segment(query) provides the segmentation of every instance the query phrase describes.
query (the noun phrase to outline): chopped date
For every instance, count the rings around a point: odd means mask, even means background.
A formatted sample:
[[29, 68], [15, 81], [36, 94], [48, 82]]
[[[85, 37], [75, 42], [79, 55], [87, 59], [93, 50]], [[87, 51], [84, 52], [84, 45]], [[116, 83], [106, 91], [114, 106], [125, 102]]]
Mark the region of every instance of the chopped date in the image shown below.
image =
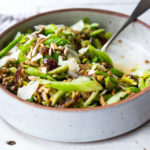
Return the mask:
[[50, 58], [44, 58], [43, 63], [45, 67], [46, 67], [48, 71], [56, 68], [57, 66], [58, 68], [58, 64], [54, 59]]
[[47, 47], [43, 47], [45, 48], [42, 48], [39, 50], [40, 54], [44, 56], [47, 55], [48, 55], [49, 51], [49, 48]]
[[19, 68], [14, 75], [15, 79], [17, 80], [21, 78], [22, 76], [22, 71], [21, 73], [22, 69], [23, 68]]

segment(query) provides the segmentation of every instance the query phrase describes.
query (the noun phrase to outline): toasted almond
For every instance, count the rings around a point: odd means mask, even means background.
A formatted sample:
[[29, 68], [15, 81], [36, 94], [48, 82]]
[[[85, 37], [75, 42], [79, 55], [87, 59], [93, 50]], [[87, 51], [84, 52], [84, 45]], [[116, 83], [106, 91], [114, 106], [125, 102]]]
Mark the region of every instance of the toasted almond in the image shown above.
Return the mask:
[[57, 29], [56, 32], [57, 35], [63, 31], [63, 28], [61, 27]]
[[103, 107], [104, 105], [105, 107], [106, 103], [103, 96], [100, 96], [100, 103]]
[[38, 40], [37, 40], [35, 48], [32, 50], [32, 57], [36, 55], [38, 50], [38, 48], [42, 43], [48, 39], [49, 38], [42, 39], [44, 38], [38, 38]]
[[68, 53], [68, 50], [69, 49], [65, 48], [64, 53], [65, 57]]
[[51, 47], [54, 49], [58, 49], [57, 45], [55, 43], [51, 43]]
[[91, 68], [91, 64], [79, 64], [80, 69], [90, 69]]
[[60, 36], [64, 39], [66, 39], [66, 36], [64, 35]]
[[43, 100], [45, 100], [47, 102], [49, 100], [46, 92], [45, 93], [43, 90], [42, 95]]
[[113, 74], [109, 71], [107, 71], [107, 74], [110, 76]]
[[40, 28], [41, 29], [33, 33], [35, 34], [32, 35], [37, 35], [41, 33], [46, 27], [43, 25], [39, 25]]
[[50, 46], [49, 53], [49, 55], [52, 56], [53, 52], [53, 50]]
[[112, 95], [115, 95], [116, 91], [116, 89], [113, 89], [112, 91]]
[[38, 91], [40, 94], [43, 90], [45, 93], [49, 93], [49, 88], [45, 87], [46, 86], [41, 86], [38, 90]]
[[52, 95], [49, 100], [52, 102], [53, 98]]
[[65, 50], [64, 49], [64, 47], [62, 46], [58, 46], [58, 50], [61, 51]]
[[25, 63], [26, 64], [33, 66], [39, 67], [38, 66], [40, 65], [36, 62], [31, 62], [30, 60], [26, 60]]
[[101, 75], [97, 75], [96, 77], [98, 81], [103, 81], [101, 80], [105, 77]]
[[41, 98], [40, 94], [36, 92], [37, 100], [38, 98], [38, 103], [41, 103]]
[[32, 53], [33, 49], [31, 49], [28, 54], [27, 57], [29, 59], [33, 58], [32, 57]]

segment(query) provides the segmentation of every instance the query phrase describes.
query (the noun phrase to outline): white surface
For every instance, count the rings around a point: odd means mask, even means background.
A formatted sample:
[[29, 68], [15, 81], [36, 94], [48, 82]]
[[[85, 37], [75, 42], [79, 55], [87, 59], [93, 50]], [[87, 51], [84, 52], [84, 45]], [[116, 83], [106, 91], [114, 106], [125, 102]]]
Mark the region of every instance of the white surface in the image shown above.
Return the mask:
[[[105, 141], [89, 143], [79, 144], [73, 144], [53, 142], [48, 141], [39, 139], [25, 134], [14, 129], [9, 126], [3, 121], [0, 118], [0, 150], [56, 150], [102, 150], [144, 150], [145, 148], [148, 150], [150, 149], [150, 122], [145, 125], [142, 127], [132, 132], [122, 136]], [[0, 0], [0, 14], [13, 14], [20, 17], [24, 15], [24, 13], [28, 16], [34, 14], [38, 12], [43, 12], [49, 10], [61, 8], [78, 7], [90, 7], [95, 8], [108, 9], [121, 12], [128, 14], [130, 14], [132, 10], [135, 6], [138, 1], [139, 0], [61, 0], [61, 4], [60, 5], [60, 0], [53, 0], [55, 1], [47, 0], [41, 0], [43, 1], [35, 0]], [[150, 24], [150, 10], [140, 18], [149, 24]], [[5, 143], [10, 140], [14, 140], [17, 144], [13, 146], [10, 146]]]

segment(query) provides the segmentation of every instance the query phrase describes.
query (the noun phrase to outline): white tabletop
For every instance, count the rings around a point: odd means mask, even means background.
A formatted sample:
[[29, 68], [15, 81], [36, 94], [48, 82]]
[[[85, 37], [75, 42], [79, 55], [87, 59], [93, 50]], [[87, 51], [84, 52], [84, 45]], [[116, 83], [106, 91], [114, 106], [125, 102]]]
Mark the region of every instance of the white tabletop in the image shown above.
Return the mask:
[[[62, 143], [43, 140], [26, 134], [19, 131], [10, 126], [2, 120], [0, 118], [0, 150], [150, 150], [150, 121], [141, 127], [131, 132], [113, 139], [103, 141], [88, 143], [77, 144], [69, 143]], [[25, 16], [29, 16], [38, 13], [55, 9], [74, 7], [84, 7], [97, 8], [113, 10], [127, 14], [130, 14], [133, 9], [139, 0], [60, 0], [4, 0], [0, 0], [0, 15], [11, 15], [22, 18]], [[150, 10], [143, 15], [139, 18], [141, 19], [149, 24], [150, 24]], [[15, 145], [11, 146], [6, 143], [9, 141], [15, 141], [16, 143]], [[6, 25], [3, 26], [7, 27]], [[0, 27], [1, 29], [1, 24]]]

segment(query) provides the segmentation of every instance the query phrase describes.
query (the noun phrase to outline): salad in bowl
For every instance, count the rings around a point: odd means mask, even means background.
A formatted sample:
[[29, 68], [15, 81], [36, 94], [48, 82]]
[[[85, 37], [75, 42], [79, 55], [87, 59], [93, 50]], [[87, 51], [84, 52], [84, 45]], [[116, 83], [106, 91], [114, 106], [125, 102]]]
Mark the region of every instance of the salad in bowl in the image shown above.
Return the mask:
[[103, 106], [115, 103], [137, 93], [150, 85], [150, 72], [148, 71], [139, 76], [139, 75], [132, 73], [127, 74], [114, 67], [112, 60], [106, 53], [101, 51], [102, 46], [108, 41], [111, 36], [111, 32], [108, 32], [97, 23], [96, 22], [90, 23], [89, 18], [83, 18], [71, 26], [52, 24], [34, 26], [35, 30], [28, 29], [25, 34], [18, 32], [13, 41], [8, 44], [5, 48], [0, 50], [0, 84], [7, 89], [22, 99], [28, 101], [49, 107], [66, 108], [79, 108]]

